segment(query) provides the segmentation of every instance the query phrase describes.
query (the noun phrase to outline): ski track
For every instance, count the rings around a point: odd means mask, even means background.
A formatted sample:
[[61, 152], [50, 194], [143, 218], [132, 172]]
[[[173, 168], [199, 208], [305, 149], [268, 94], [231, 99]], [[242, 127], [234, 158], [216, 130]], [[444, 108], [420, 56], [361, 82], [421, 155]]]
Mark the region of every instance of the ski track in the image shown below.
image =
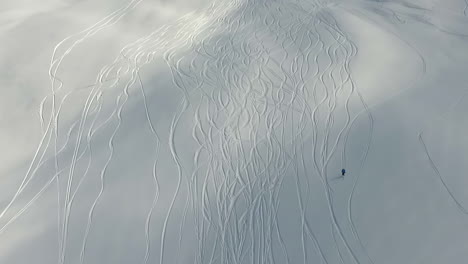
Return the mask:
[[[39, 115], [42, 137], [20, 185], [0, 214], [0, 236], [55, 183], [57, 195], [57, 229], [58, 263], [87, 263], [88, 243], [106, 195], [106, 183], [113, 180], [108, 171], [114, 162], [116, 135], [123, 129], [128, 129], [122, 117], [133, 90], [137, 91], [145, 117], [145, 127], [153, 153], [147, 165], [152, 175], [146, 176], [153, 189], [141, 229], [144, 253], [137, 262], [182, 263], [183, 252], [192, 250], [195, 264], [216, 263], [337, 263], [375, 263], [360, 236], [353, 217], [353, 198], [371, 148], [374, 131], [372, 108], [394, 98], [420, 81], [426, 73], [426, 59], [416, 47], [390, 30], [385, 31], [406, 44], [421, 60], [421, 73], [402, 91], [372, 105], [366, 102], [351, 73], [351, 61], [359, 52], [358, 47], [340, 26], [332, 11], [336, 8], [376, 23], [373, 19], [356, 8], [323, 1], [216, 0], [206, 9], [190, 13], [125, 46], [114, 60], [99, 71], [94, 84], [72, 89], [59, 75], [66, 69], [61, 65], [74, 48], [100, 32], [111, 27], [139, 5], [142, 0], [134, 0], [84, 30], [67, 37], [55, 46], [49, 66], [50, 92], [39, 104]], [[181, 97], [169, 125], [154, 121], [158, 113], [153, 110], [140, 70], [157, 60], [164, 62], [171, 73], [172, 87]], [[363, 114], [367, 115], [367, 141], [358, 164], [350, 164], [347, 147], [354, 124]], [[73, 222], [73, 206], [86, 181], [91, 179], [99, 181], [99, 189], [87, 211], [86, 224]], [[312, 209], [318, 188], [326, 204], [330, 226], [329, 243], [322, 233], [318, 235], [313, 224], [318, 218]], [[294, 207], [295, 215], [286, 217], [298, 224], [290, 227], [300, 233], [300, 258], [295, 257], [299, 251], [289, 244], [280, 210], [283, 206]], [[167, 188], [162, 185], [161, 154], [164, 149], [170, 154], [175, 170], [171, 172], [174, 187], [168, 197], [163, 196]], [[85, 93], [85, 100], [75, 120], [69, 124], [59, 119], [62, 109], [67, 107], [66, 101]], [[432, 158], [422, 137], [423, 130], [417, 135], [432, 168], [453, 201], [464, 214], [468, 212], [451, 192]], [[183, 135], [197, 145], [188, 164], [180, 153], [187, 150], [178, 143], [186, 121], [190, 119], [190, 131]], [[104, 161], [99, 164], [95, 158], [95, 136], [98, 131], [107, 141]], [[297, 205], [283, 205], [285, 182], [293, 182], [296, 193]], [[352, 181], [335, 182], [334, 172], [351, 165], [358, 169], [350, 175]], [[25, 202], [20, 199], [38, 176], [46, 183], [36, 188]], [[378, 7], [391, 13], [396, 23], [406, 23], [407, 18], [381, 3]], [[78, 238], [71, 236], [69, 230], [73, 224], [84, 230], [84, 235]], [[69, 247], [69, 241], [81, 240], [79, 252]], [[192, 233], [197, 243], [188, 248], [185, 238]], [[53, 175], [41, 171], [47, 164], [53, 164]], [[156, 216], [162, 224], [160, 232], [152, 225]], [[345, 211], [335, 205], [338, 198], [346, 203]], [[335, 187], [346, 190], [345, 195], [338, 194]], [[176, 250], [168, 251], [168, 244], [176, 244]], [[167, 134], [168, 142], [162, 141], [162, 131]], [[165, 208], [163, 215], [154, 212], [160, 208]], [[173, 228], [178, 235], [166, 235]], [[467, 17], [468, 0], [463, 12]], [[176, 210], [181, 212], [181, 217], [175, 217]], [[71, 258], [75, 255], [79, 255], [78, 261]], [[347, 219], [339, 218], [346, 213]]]
[[[441, 183], [443, 188], [457, 207], [460, 212], [464, 214], [468, 214], [468, 210], [464, 204], [458, 200], [453, 192], [452, 192], [447, 184], [445, 177], [441, 174], [436, 163], [431, 156], [427, 146], [423, 138], [423, 133], [429, 128], [423, 128], [418, 134], [418, 139], [428, 160], [430, 166]], [[449, 115], [468, 95], [468, 90], [466, 90], [454, 103], [447, 108], [446, 112], [437, 117], [437, 119], [445, 120]]]

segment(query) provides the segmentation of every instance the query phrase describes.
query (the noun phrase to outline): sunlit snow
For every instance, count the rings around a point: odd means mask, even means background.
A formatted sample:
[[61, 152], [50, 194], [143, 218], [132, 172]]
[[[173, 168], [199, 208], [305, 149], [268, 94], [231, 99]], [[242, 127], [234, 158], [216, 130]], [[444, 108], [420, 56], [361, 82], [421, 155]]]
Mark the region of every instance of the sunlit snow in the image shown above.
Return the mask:
[[377, 1], [365, 0], [337, 1], [315, 0], [43, 1], [39, 2], [3, 0], [0, 4], [0, 125], [0, 263], [116, 264], [120, 263], [199, 264], [347, 263], [368, 264], [423, 263], [464, 263], [468, 261], [468, 73], [468, 0], [399, 0]]

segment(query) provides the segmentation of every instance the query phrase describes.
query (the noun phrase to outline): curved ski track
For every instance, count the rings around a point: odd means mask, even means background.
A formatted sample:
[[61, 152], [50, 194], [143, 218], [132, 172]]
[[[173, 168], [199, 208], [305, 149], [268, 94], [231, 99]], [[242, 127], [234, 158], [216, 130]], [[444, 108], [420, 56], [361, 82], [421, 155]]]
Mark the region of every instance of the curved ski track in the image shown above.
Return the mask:
[[[140, 96], [146, 119], [144, 126], [149, 132], [154, 155], [148, 165], [153, 173], [146, 178], [152, 187], [151, 205], [145, 213], [142, 241], [146, 245], [137, 263], [181, 263], [180, 252], [193, 251], [195, 264], [226, 263], [347, 263], [375, 263], [360, 237], [352, 216], [352, 201], [359, 177], [364, 168], [371, 145], [374, 125], [371, 109], [353, 79], [350, 63], [359, 50], [335, 18], [333, 10], [337, 3], [322, 1], [218, 0], [206, 9], [189, 14], [125, 46], [114, 61], [101, 69], [93, 85], [73, 89], [59, 78], [63, 60], [81, 43], [116, 23], [142, 1], [134, 0], [88, 28], [66, 38], [55, 47], [50, 64], [49, 72], [51, 93], [41, 103], [39, 111], [43, 137], [17, 191], [0, 213], [0, 235], [26, 211], [48, 188], [56, 184], [57, 197], [58, 263], [88, 263], [88, 240], [95, 227], [96, 214], [106, 193], [106, 183], [113, 180], [107, 169], [113, 163], [116, 136], [123, 127], [122, 116], [130, 96]], [[181, 96], [168, 128], [154, 121], [155, 112], [151, 111], [149, 97], [150, 88], [144, 84], [139, 70], [157, 60], [165, 62], [171, 73], [172, 89]], [[335, 175], [333, 171], [349, 166], [347, 147], [352, 126], [361, 115], [366, 113], [368, 125], [367, 141], [356, 172], [349, 176], [352, 180], [345, 196], [337, 194], [333, 187]], [[91, 179], [99, 180], [99, 190], [88, 209], [83, 237], [69, 237], [74, 202], [84, 183]], [[295, 249], [288, 241], [281, 215], [282, 199], [286, 182], [292, 182], [296, 192], [296, 215], [287, 216], [298, 224], [287, 228], [298, 230], [301, 256], [297, 258]], [[162, 177], [159, 164], [163, 147], [167, 149], [177, 170], [170, 175], [176, 184], [163, 214], [154, 214], [161, 204]], [[321, 183], [320, 189], [330, 222], [329, 240], [318, 234], [314, 223], [318, 218], [312, 213], [317, 182]], [[66, 100], [84, 92], [86, 96], [77, 119], [70, 124], [59, 122], [60, 112], [68, 106]], [[185, 163], [180, 154], [184, 149], [177, 143], [182, 132], [197, 145], [190, 164]], [[101, 164], [95, 159], [93, 143], [98, 132], [107, 140], [106, 159]], [[468, 212], [451, 193], [430, 156], [420, 132], [419, 137], [432, 167], [448, 193], [462, 212]], [[45, 183], [24, 204], [20, 198], [36, 177], [42, 177]], [[190, 249], [183, 248], [186, 225], [193, 227], [196, 244]], [[70, 239], [81, 240], [78, 260], [68, 257]], [[54, 175], [41, 174], [40, 169], [53, 161]], [[346, 198], [346, 211], [337, 208], [335, 200]], [[181, 127], [183, 120], [191, 120], [191, 131], [183, 131]], [[420, 57], [425, 75], [426, 62], [420, 52], [405, 41]], [[152, 222], [157, 217], [162, 224], [161, 230], [154, 228]], [[177, 236], [167, 236], [168, 228], [177, 229]], [[167, 131], [168, 142], [162, 141], [161, 131]], [[168, 240], [179, 250], [167, 250]], [[181, 218], [174, 216], [174, 210], [181, 210]], [[396, 21], [404, 22], [392, 11]], [[72, 151], [71, 159], [64, 154]], [[339, 218], [344, 212], [348, 219]], [[113, 111], [103, 111], [110, 106]]]

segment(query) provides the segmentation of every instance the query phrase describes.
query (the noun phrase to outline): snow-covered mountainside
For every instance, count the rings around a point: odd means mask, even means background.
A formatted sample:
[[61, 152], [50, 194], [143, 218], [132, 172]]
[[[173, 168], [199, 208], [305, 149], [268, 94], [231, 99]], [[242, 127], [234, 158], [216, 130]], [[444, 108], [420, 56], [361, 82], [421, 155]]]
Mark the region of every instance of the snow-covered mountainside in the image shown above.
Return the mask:
[[272, 264], [327, 263], [331, 264], [460, 263], [468, 262], [468, 87], [468, 0], [367, 1], [283, 0], [116, 1], [5, 1], [0, 6], [0, 88], [0, 147], [0, 263], [121, 264], [135, 263], [184, 264]]

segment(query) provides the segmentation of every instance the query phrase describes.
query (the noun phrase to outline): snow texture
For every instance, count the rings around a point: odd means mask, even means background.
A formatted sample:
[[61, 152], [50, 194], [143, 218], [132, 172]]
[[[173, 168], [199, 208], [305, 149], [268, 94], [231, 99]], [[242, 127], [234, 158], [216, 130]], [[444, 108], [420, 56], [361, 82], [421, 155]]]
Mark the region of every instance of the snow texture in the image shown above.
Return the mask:
[[0, 147], [0, 263], [119, 264], [137, 263], [182, 264], [270, 264], [326, 263], [330, 264], [465, 263], [468, 259], [468, 73], [468, 0], [349, 0], [291, 0], [105, 1], [23, 1], [3, 0], [0, 6], [0, 88]]

